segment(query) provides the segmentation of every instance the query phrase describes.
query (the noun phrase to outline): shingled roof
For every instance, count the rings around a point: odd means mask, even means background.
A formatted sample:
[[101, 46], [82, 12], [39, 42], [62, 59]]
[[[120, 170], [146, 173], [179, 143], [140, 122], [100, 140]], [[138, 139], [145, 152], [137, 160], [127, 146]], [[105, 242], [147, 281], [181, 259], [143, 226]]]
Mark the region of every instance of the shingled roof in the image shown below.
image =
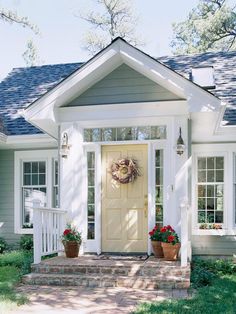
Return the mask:
[[[50, 90], [66, 77], [76, 70], [81, 67], [82, 63], [70, 63], [68, 64], [59, 64], [13, 69], [5, 79], [0, 84], [0, 113], [5, 129], [5, 134], [10, 135], [38, 134], [42, 132], [27, 122], [19, 115], [18, 110], [25, 108], [34, 101]], [[209, 66], [214, 66], [216, 88], [211, 92], [228, 103], [224, 118], [226, 125], [236, 125], [236, 70], [235, 66], [236, 62], [236, 51], [234, 52], [229, 52], [207, 53], [192, 55], [165, 57], [158, 58], [159, 61], [189, 79], [192, 67]]]

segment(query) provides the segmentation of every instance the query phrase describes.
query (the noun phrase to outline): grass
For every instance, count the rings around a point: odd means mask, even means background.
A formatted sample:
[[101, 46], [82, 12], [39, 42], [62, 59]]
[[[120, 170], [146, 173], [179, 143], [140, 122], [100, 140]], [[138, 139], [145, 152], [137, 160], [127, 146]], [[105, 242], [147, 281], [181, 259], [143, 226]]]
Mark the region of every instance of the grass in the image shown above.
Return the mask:
[[27, 302], [27, 298], [23, 295], [16, 292], [15, 286], [20, 282], [22, 275], [30, 271], [30, 265], [32, 262], [32, 254], [27, 252], [19, 251], [11, 251], [13, 252], [8, 252], [0, 255], [0, 314], [4, 314], [15, 308], [19, 305], [21, 305]]
[[137, 314], [186, 314], [221, 314], [236, 314], [236, 274], [235, 269], [236, 265], [231, 262], [219, 261], [204, 261], [198, 260], [193, 263], [194, 266], [192, 271], [193, 275], [191, 278], [192, 282], [192, 286], [197, 287], [196, 292], [193, 297], [189, 299], [173, 300], [151, 303], [146, 303], [140, 304], [134, 313]]

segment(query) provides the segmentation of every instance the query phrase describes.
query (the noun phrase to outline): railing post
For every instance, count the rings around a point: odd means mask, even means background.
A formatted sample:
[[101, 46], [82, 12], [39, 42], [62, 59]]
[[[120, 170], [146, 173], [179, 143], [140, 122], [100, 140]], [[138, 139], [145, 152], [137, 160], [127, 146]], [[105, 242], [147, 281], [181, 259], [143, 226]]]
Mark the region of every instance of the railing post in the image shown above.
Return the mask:
[[187, 204], [182, 204], [180, 205], [181, 213], [181, 267], [185, 267], [187, 266], [188, 258], [188, 215]]
[[33, 208], [33, 232], [34, 250], [34, 263], [37, 264], [41, 262], [41, 258], [42, 242], [42, 220], [40, 210], [40, 208]]

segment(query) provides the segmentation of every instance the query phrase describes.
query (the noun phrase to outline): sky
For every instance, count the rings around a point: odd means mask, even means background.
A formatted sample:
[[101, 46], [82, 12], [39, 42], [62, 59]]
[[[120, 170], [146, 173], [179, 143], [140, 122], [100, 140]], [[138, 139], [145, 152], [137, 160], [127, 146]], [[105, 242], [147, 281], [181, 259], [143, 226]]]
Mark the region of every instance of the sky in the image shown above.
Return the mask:
[[[89, 29], [89, 25], [78, 17], [78, 12], [87, 9], [92, 6], [96, 10], [95, 0], [0, 0], [0, 7], [15, 10], [20, 16], [28, 16], [31, 22], [37, 25], [40, 31], [40, 35], [34, 35], [33, 31], [16, 24], [9, 24], [0, 20], [0, 80], [10, 72], [12, 68], [26, 66], [22, 56], [26, 48], [26, 44], [28, 40], [32, 39], [37, 47], [42, 64], [48, 64], [63, 63], [87, 61], [91, 57], [88, 52], [81, 48], [84, 34]], [[134, 7], [136, 12], [139, 17], [139, 24], [137, 31], [147, 44], [141, 49], [152, 56], [171, 55], [171, 50], [170, 43], [172, 36], [172, 23], [185, 20], [189, 12], [198, 2], [198, 0], [133, 0]]]

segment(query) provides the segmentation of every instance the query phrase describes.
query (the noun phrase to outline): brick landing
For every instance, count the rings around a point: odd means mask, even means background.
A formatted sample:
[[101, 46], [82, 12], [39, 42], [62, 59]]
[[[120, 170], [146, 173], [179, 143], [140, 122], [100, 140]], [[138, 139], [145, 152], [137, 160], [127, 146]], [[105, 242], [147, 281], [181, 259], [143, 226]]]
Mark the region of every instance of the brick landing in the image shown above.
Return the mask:
[[36, 265], [32, 265], [32, 273], [28, 274], [23, 277], [23, 282], [28, 284], [45, 285], [70, 286], [78, 286], [98, 288], [107, 287], [119, 287], [151, 290], [162, 289], [187, 289], [190, 285], [190, 264], [186, 267], [181, 267], [179, 261], [175, 262], [166, 261], [150, 257], [146, 261], [111, 260], [102, 260], [94, 254], [87, 256], [80, 256], [77, 258], [69, 259], [65, 257], [57, 257], [46, 260]]

